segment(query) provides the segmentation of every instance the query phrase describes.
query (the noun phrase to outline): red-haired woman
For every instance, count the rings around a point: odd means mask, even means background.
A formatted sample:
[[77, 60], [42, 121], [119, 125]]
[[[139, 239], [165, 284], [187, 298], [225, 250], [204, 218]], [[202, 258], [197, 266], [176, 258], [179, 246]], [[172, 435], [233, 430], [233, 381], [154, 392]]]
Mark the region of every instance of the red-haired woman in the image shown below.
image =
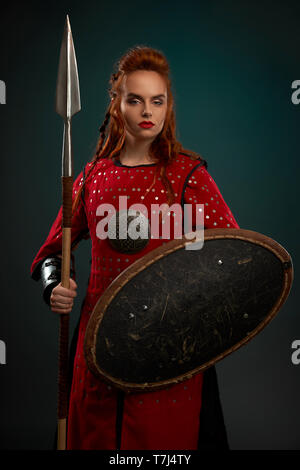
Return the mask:
[[[157, 449], [164, 450], [189, 449], [226, 449], [228, 445], [219, 397], [217, 381], [214, 367], [187, 380], [163, 390], [157, 391], [127, 394], [94, 377], [87, 367], [84, 356], [83, 343], [88, 319], [98, 299], [114, 279], [134, 261], [168, 240], [149, 237], [148, 244], [135, 253], [118, 252], [106, 238], [97, 237], [97, 225], [102, 218], [96, 214], [99, 204], [109, 203], [119, 210], [119, 196], [127, 196], [128, 204], [143, 203], [151, 215], [151, 205], [167, 203], [170, 207], [173, 203], [205, 204], [204, 228], [239, 228], [213, 179], [207, 171], [207, 164], [198, 154], [184, 149], [175, 137], [175, 113], [167, 60], [161, 52], [148, 47], [139, 46], [129, 50], [119, 61], [117, 72], [112, 75], [110, 81], [110, 102], [104, 122], [100, 129], [100, 136], [94, 156], [75, 180], [73, 189], [72, 248], [82, 239], [90, 237], [92, 244], [91, 272], [79, 323], [70, 395], [67, 444], [68, 449]], [[61, 208], [47, 238], [37, 254], [31, 266], [32, 277], [37, 280], [42, 276], [45, 263], [50, 256], [58, 266], [62, 239], [61, 221], [63, 212]], [[71, 311], [77, 286], [74, 280], [70, 280], [70, 289], [63, 288], [53, 275], [45, 284], [44, 297], [54, 312], [66, 313]]]

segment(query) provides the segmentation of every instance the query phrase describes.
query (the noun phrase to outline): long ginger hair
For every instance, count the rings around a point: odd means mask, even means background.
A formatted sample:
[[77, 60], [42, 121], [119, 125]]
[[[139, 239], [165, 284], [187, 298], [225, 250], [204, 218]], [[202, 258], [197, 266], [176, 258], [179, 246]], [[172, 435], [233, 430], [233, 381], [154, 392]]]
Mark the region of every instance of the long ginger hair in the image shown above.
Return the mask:
[[[176, 138], [176, 128], [174, 102], [169, 75], [170, 72], [168, 63], [164, 55], [159, 51], [146, 46], [137, 46], [130, 49], [121, 58], [117, 64], [117, 72], [112, 74], [109, 81], [110, 86], [109, 93], [111, 100], [106, 113], [104, 121], [99, 130], [100, 134], [90, 168], [86, 175], [85, 182], [93, 175], [93, 171], [99, 158], [112, 158], [118, 156], [125, 143], [125, 123], [120, 109], [121, 97], [122, 92], [121, 87], [124, 76], [138, 70], [143, 70], [154, 71], [158, 73], [164, 78], [167, 89], [167, 111], [163, 129], [150, 144], [149, 155], [154, 161], [158, 162], [152, 185], [149, 190], [155, 183], [158, 172], [165, 187], [169, 206], [174, 202], [175, 197], [172, 186], [166, 175], [166, 168], [169, 163], [176, 159], [179, 153], [183, 153], [189, 156], [194, 160], [200, 159], [207, 168], [207, 162], [198, 154], [190, 150], [183, 149], [182, 145]], [[73, 214], [77, 208], [84, 184], [82, 184], [73, 203]]]

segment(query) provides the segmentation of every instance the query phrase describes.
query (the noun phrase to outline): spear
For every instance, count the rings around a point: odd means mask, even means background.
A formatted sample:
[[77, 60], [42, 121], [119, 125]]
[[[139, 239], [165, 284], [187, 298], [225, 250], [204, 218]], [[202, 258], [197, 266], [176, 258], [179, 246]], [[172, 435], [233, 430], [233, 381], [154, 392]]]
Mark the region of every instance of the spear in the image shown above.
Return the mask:
[[[77, 65], [71, 29], [68, 15], [67, 14], [64, 30], [60, 53], [56, 92], [56, 111], [64, 120], [64, 127], [62, 157], [62, 209], [63, 213], [62, 220], [62, 258], [61, 285], [69, 289], [70, 283], [71, 232], [72, 208], [73, 166], [73, 161], [71, 135], [71, 120], [72, 116], [81, 110], [79, 84]], [[59, 339], [58, 389], [58, 404], [57, 408], [58, 422], [58, 427], [57, 450], [66, 450], [66, 439], [68, 408], [68, 354], [69, 332], [69, 314], [60, 314]]]

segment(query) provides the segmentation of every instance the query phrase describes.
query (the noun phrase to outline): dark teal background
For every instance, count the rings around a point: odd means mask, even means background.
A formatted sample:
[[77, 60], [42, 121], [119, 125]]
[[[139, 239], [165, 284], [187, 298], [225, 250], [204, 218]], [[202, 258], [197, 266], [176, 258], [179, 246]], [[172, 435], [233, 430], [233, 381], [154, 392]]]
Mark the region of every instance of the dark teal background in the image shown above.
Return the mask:
[[[297, 264], [299, 257], [299, 142], [300, 106], [292, 103], [292, 82], [300, 78], [300, 3], [295, 1], [156, 1], [147, 2], [127, 1], [102, 2], [88, 0], [84, 2], [15, 2], [1, 8], [0, 27], [0, 79], [6, 82], [8, 103], [0, 106], [1, 144], [1, 296], [0, 339], [6, 342], [7, 363], [0, 366], [0, 448], [5, 449], [48, 449], [52, 446], [56, 420], [56, 387], [58, 319], [42, 301], [41, 285], [31, 280], [29, 270], [34, 257], [47, 235], [61, 203], [60, 173], [63, 122], [53, 109], [59, 52], [66, 14], [69, 14], [79, 70], [82, 110], [73, 120], [74, 169], [77, 176], [85, 162], [91, 159], [108, 103], [108, 80], [118, 59], [131, 47], [142, 44], [162, 50], [169, 61], [176, 105], [177, 135], [185, 147], [202, 154], [208, 163], [208, 169], [215, 180], [241, 228], [254, 230], [273, 238], [287, 249], [294, 260], [295, 278], [290, 296], [274, 320], [250, 343], [217, 365], [221, 397], [231, 449], [300, 449], [300, 365], [292, 365], [292, 341], [300, 339], [299, 282], [297, 276]], [[82, 242], [76, 253], [77, 278], [79, 293], [71, 322], [72, 330], [77, 320], [89, 270], [90, 242]]]

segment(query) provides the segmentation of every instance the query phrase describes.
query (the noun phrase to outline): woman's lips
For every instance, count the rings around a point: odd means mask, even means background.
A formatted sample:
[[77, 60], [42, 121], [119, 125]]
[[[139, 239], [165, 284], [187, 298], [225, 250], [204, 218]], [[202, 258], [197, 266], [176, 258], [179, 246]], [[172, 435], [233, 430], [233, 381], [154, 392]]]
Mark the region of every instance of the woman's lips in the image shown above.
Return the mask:
[[150, 128], [154, 126], [154, 125], [153, 123], [143, 122], [139, 124], [140, 127], [145, 128]]

